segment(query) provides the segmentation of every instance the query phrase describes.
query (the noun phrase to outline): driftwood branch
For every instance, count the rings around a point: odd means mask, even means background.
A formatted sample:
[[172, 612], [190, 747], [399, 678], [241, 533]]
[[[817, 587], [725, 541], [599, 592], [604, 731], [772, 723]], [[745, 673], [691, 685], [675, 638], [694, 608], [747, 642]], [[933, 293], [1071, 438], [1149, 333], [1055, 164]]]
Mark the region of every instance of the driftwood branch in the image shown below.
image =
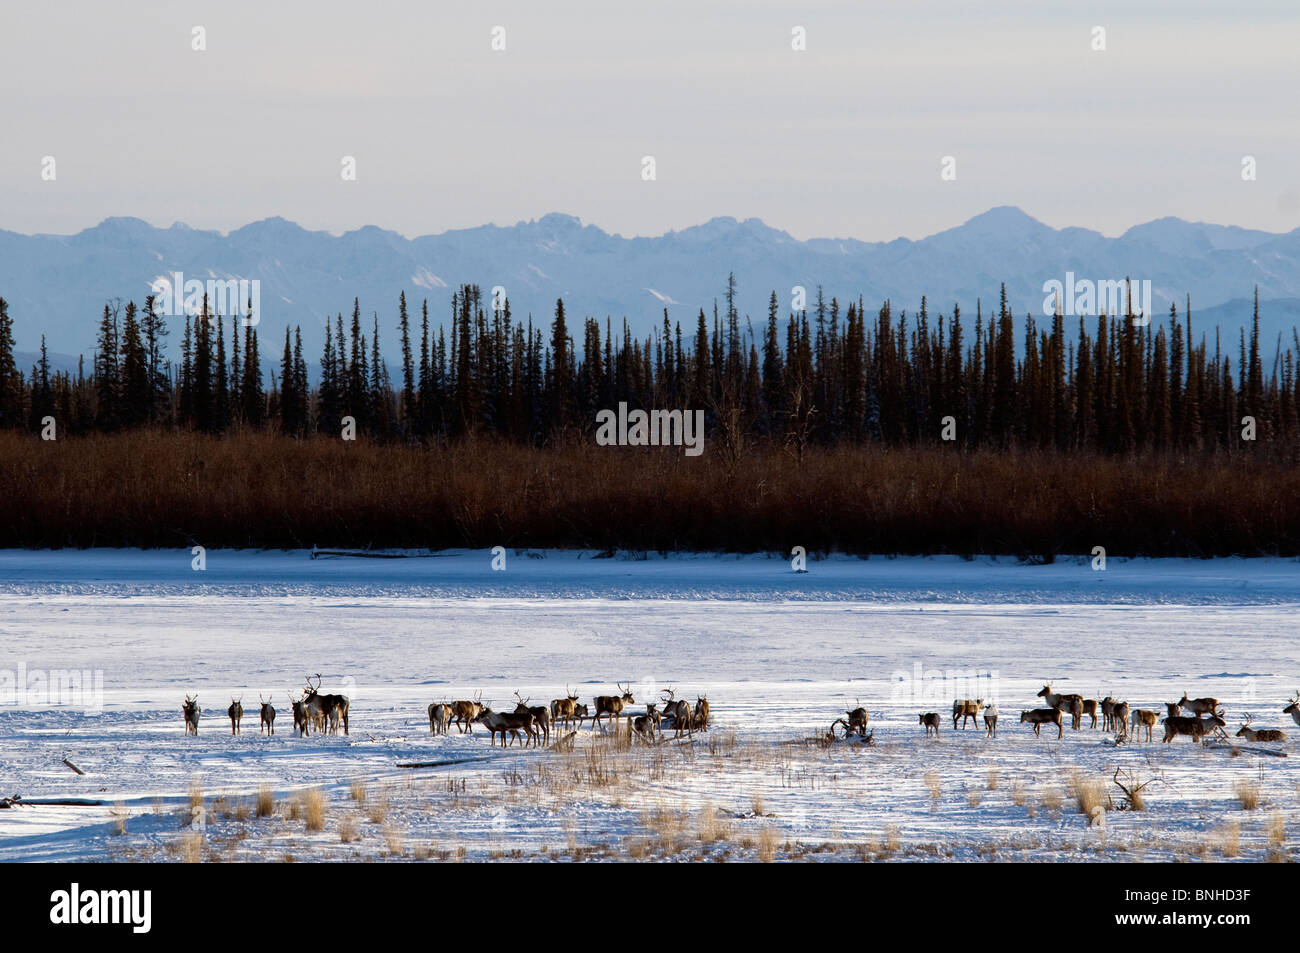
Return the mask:
[[550, 745], [550, 750], [567, 752], [572, 751], [577, 731], [570, 731], [570, 732]]
[[417, 769], [430, 768], [480, 762], [490, 760], [489, 758], [475, 757], [449, 760], [422, 762], [416, 762], [398, 763], [395, 767], [407, 769]]

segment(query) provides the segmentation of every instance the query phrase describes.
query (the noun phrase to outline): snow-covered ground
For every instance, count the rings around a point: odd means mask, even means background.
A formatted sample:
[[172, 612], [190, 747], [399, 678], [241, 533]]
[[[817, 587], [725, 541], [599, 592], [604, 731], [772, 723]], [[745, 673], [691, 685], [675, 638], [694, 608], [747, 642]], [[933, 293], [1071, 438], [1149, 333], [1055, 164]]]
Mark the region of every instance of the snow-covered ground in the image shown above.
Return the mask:
[[[310, 558], [310, 552], [209, 551], [200, 573], [189, 551], [0, 551], [0, 796], [101, 801], [85, 806], [27, 804], [0, 811], [0, 859], [237, 859], [573, 857], [1145, 859], [1289, 857], [1300, 820], [1300, 775], [1293, 744], [1159, 742], [1119, 744], [1099, 728], [1037, 738], [1018, 718], [1045, 683], [1095, 699], [1110, 694], [1164, 715], [1163, 702], [1214, 695], [1226, 711], [1231, 736], [1248, 713], [1256, 726], [1300, 729], [1281, 710], [1300, 686], [1300, 646], [1294, 636], [1300, 597], [1300, 562], [1292, 560], [1110, 560], [1104, 573], [1080, 559], [1033, 567], [1010, 560], [835, 558], [810, 562], [804, 574], [779, 557], [655, 556], [509, 551], [501, 573], [486, 550], [401, 559]], [[573, 688], [585, 700], [614, 692], [615, 682], [631, 683], [637, 710], [669, 686], [688, 699], [707, 694], [714, 722], [707, 735], [629, 750], [584, 726], [572, 752], [490, 748], [487, 733], [429, 735], [427, 704], [477, 695], [496, 709], [513, 708], [515, 691], [539, 705]], [[350, 735], [293, 737], [286, 696], [314, 672], [352, 698]], [[859, 700], [869, 710], [874, 747], [805, 745]], [[1002, 708], [997, 737], [950, 727], [953, 697], [995, 697]], [[1147, 781], [1145, 812], [1120, 810], [1115, 771]], [[1090, 826], [1073, 793], [1097, 785], [1112, 808]], [[73, 671], [89, 673], [81, 696], [66, 687], [51, 706], [42, 679]], [[279, 712], [275, 738], [258, 735], [257, 696], [270, 694]], [[184, 736], [179, 703], [193, 693], [204, 710], [198, 738]], [[244, 696], [243, 734], [233, 738], [223, 713], [233, 694]], [[322, 830], [307, 830], [309, 790], [324, 792]], [[938, 740], [926, 738], [916, 716], [930, 710], [945, 716]], [[191, 827], [191, 788], [199, 789], [207, 827]], [[263, 788], [273, 813], [258, 818], [254, 801]]]

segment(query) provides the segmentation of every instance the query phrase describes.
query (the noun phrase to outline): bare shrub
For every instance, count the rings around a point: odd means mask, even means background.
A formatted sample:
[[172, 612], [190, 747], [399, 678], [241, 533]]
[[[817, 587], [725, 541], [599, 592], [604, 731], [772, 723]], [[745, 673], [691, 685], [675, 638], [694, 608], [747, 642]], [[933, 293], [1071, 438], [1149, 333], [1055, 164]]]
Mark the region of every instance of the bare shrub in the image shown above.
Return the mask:
[[[163, 429], [64, 437], [44, 444], [8, 428], [0, 433], [0, 486], [7, 487], [9, 519], [0, 524], [0, 547], [36, 547], [57, 539], [74, 546], [174, 546], [177, 525], [211, 546], [298, 547], [305, 538], [350, 542], [340, 512], [368, 513], [365, 538], [350, 537], [351, 544], [445, 548], [482, 544], [483, 538], [529, 538], [531, 545], [637, 549], [776, 550], [796, 536], [811, 550], [832, 547], [911, 553], [1007, 551], [1012, 546], [1031, 552], [1089, 552], [1099, 533], [1125, 547], [1158, 556], [1295, 548], [1286, 530], [1300, 520], [1300, 471], [1288, 461], [1227, 454], [1106, 455], [1007, 450], [952, 454], [938, 448], [815, 447], [795, 458], [777, 440], [750, 440], [744, 466], [736, 468], [723, 454], [705, 454], [685, 474], [678, 454], [615, 454], [574, 441], [535, 447], [482, 437], [434, 453], [401, 442], [348, 444], [323, 436], [301, 439], [248, 429], [220, 437]], [[861, 513], [863, 486], [872, 487], [872, 520], [824, 520], [823, 513]], [[1099, 519], [1083, 527], [1075, 517], [1079, 498], [1090, 499]], [[631, 498], [660, 501], [657, 519], [646, 520]], [[1134, 505], [1150, 498], [1151, 486], [1161, 486], [1161, 506]], [[202, 481], [191, 476], [195, 459], [205, 461]], [[453, 515], [435, 521], [411, 516], [436, 513]], [[104, 473], [114, 474], [110, 492], [105, 489]]]

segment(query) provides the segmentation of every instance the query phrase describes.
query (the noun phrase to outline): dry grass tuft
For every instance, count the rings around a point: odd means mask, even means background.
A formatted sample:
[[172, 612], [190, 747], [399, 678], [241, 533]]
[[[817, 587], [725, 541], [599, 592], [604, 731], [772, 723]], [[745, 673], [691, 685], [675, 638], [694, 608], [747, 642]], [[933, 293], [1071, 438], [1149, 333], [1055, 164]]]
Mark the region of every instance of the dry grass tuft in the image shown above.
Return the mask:
[[275, 803], [273, 791], [267, 786], [261, 786], [258, 791], [256, 803], [256, 814], [258, 818], [273, 816], [275, 812]]
[[1079, 813], [1089, 818], [1090, 825], [1096, 817], [1099, 809], [1106, 810], [1110, 805], [1104, 782], [1098, 779], [1086, 777], [1077, 773], [1071, 780], [1072, 794]]
[[1270, 819], [1268, 827], [1268, 844], [1270, 848], [1279, 849], [1284, 846], [1286, 839], [1286, 821], [1284, 815], [1280, 813], [1274, 813]]
[[351, 843], [360, 840], [359, 826], [355, 818], [347, 815], [339, 824], [339, 835], [342, 843]]
[[309, 789], [301, 794], [302, 809], [306, 830], [311, 831], [319, 831], [323, 829], [327, 810], [327, 800], [324, 792], [319, 789]]
[[939, 800], [942, 794], [942, 783], [939, 774], [934, 771], [930, 771], [925, 774], [924, 780], [931, 797], [935, 801]]
[[1240, 823], [1233, 820], [1224, 824], [1215, 832], [1214, 841], [1216, 847], [1225, 858], [1236, 858], [1240, 852]]
[[1243, 810], [1255, 810], [1261, 805], [1261, 796], [1260, 785], [1255, 780], [1243, 779], [1237, 782], [1234, 788], [1235, 796]]
[[382, 791], [379, 795], [369, 800], [366, 804], [366, 816], [371, 823], [380, 824], [384, 822], [387, 817], [389, 808], [389, 799], [386, 791]]
[[713, 804], [707, 803], [698, 813], [698, 829], [700, 841], [706, 844], [711, 844], [728, 838], [730, 832], [728, 827], [719, 817]]

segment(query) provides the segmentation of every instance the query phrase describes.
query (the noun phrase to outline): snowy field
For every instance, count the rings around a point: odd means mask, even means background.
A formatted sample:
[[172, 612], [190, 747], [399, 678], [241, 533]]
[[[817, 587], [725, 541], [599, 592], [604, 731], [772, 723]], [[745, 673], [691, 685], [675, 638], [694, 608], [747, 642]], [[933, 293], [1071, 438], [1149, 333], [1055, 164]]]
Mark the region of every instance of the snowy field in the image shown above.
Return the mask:
[[[1293, 560], [1110, 560], [1104, 573], [1074, 559], [1033, 567], [1010, 560], [839, 558], [811, 562], [803, 575], [775, 556], [598, 557], [593, 553], [509, 552], [505, 572], [492, 572], [486, 550], [402, 559], [311, 558], [310, 552], [210, 551], [201, 573], [187, 551], [0, 551], [0, 797], [97, 802], [0, 808], [0, 860], [643, 859], [1259, 860], [1292, 858], [1300, 822], [1300, 774], [1294, 742], [1250, 745], [1234, 735], [1248, 714], [1256, 726], [1300, 730], [1281, 710], [1300, 686], [1300, 563]], [[477, 695], [497, 710], [514, 708], [515, 692], [543, 705], [571, 686], [584, 703], [618, 683], [631, 683], [638, 713], [665, 688], [711, 701], [711, 730], [649, 747], [582, 727], [571, 751], [491, 748], [487, 733], [430, 735], [427, 705]], [[1227, 712], [1229, 740], [1134, 743], [1096, 729], [1034, 732], [1017, 718], [1049, 679], [1057, 690], [1118, 698], [1165, 715], [1163, 702], [1213, 695]], [[350, 735], [294, 737], [286, 697], [314, 673], [351, 698]], [[858, 700], [869, 710], [874, 746], [810, 744]], [[996, 697], [1002, 714], [994, 740], [979, 727], [952, 731], [953, 697]], [[80, 696], [47, 697], [45, 676], [70, 670], [90, 673]], [[1123, 810], [1115, 771], [1148, 784], [1144, 811]], [[271, 695], [279, 712], [273, 739], [258, 734], [258, 694]], [[195, 693], [203, 710], [198, 737], [184, 736], [179, 704]], [[243, 695], [243, 734], [232, 738], [224, 708]], [[939, 738], [926, 738], [916, 715], [932, 710], [944, 716]]]

